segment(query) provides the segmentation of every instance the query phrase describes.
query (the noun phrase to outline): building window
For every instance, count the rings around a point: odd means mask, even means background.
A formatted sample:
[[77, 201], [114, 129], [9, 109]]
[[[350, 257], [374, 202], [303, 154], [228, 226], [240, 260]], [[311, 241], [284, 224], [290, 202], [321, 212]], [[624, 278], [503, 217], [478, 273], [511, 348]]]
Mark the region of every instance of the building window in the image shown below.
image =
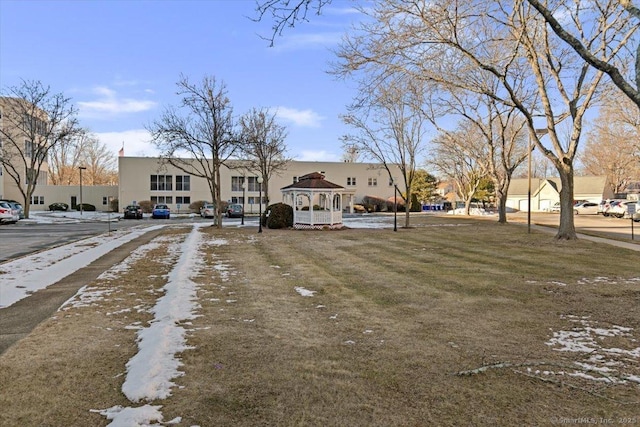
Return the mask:
[[293, 177], [293, 182], [294, 184], [299, 182], [299, 178], [296, 176]]
[[231, 199], [231, 203], [238, 204], [244, 204], [243, 199], [243, 197], [239, 197], [233, 196]]
[[248, 177], [247, 178], [247, 190], [250, 191], [258, 192], [260, 189], [260, 185], [258, 182], [258, 177], [252, 176]]
[[[258, 204], [259, 204], [260, 197], [256, 197], [250, 196], [252, 197], [248, 197], [248, 201], [249, 205]], [[265, 201], [265, 197], [267, 196], [263, 196], [263, 204]]]
[[176, 191], [190, 191], [190, 176], [188, 175], [177, 175], [176, 178]]
[[356, 186], [356, 177], [347, 177], [347, 186]]
[[25, 145], [24, 154], [26, 158], [30, 158], [33, 157], [34, 149], [34, 145], [32, 141], [26, 140], [25, 141]]
[[107, 205], [108, 203], [108, 198], [107, 196], [103, 196], [102, 203], [102, 205]]
[[47, 123], [44, 121], [36, 117], [34, 117], [28, 114], [24, 114], [23, 119], [23, 124], [26, 130], [31, 134], [46, 135], [47, 131]]
[[368, 186], [377, 186], [377, 178], [370, 178], [372, 177], [368, 178]]
[[243, 176], [232, 176], [231, 189], [231, 191], [243, 191], [242, 186], [245, 177]]
[[159, 204], [157, 203], [166, 204], [172, 204], [173, 202], [173, 197], [171, 196], [151, 196], [150, 201], [151, 199], [152, 204]]
[[[172, 191], [173, 188], [172, 183], [172, 175], [150, 175], [150, 191]], [[162, 203], [167, 203], [165, 202], [159, 202]]]
[[176, 196], [176, 204], [181, 204], [188, 205], [191, 203], [190, 198], [190, 196]]
[[41, 204], [39, 205], [44, 205], [44, 196], [31, 196], [30, 200], [30, 204], [32, 205], [36, 205]]

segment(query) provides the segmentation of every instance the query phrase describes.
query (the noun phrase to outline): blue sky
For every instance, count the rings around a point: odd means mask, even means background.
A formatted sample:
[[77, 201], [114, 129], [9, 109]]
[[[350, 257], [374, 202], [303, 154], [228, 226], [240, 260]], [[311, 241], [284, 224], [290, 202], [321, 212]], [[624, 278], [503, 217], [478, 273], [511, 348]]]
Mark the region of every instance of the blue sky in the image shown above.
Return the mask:
[[140, 0], [70, 1], [48, 0], [0, 0], [0, 85], [3, 89], [20, 84], [20, 79], [37, 80], [70, 97], [79, 110], [80, 123], [91, 130], [115, 153], [124, 145], [126, 156], [155, 155], [156, 151], [148, 141], [145, 125], [158, 118], [166, 105], [179, 105], [175, 86], [182, 73], [195, 83], [207, 74], [225, 83], [236, 115], [240, 115], [254, 108], [270, 108], [278, 112], [279, 122], [287, 128], [288, 155], [298, 160], [321, 161], [339, 161], [342, 154], [340, 137], [349, 131], [339, 118], [354, 97], [353, 82], [338, 80], [327, 72], [341, 37], [359, 17], [348, 0], [336, 0], [318, 16], [311, 16], [310, 22], [286, 29], [273, 48], [261, 36], [270, 36], [272, 20], [255, 23], [250, 18], [255, 16], [255, 0], [146, 1]]

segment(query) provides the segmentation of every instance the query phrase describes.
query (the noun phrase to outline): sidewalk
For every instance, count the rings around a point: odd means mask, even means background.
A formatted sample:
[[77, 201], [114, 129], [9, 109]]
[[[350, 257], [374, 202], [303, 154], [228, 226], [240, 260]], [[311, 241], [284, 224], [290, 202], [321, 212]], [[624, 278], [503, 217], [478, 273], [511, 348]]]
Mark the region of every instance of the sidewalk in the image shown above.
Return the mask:
[[[598, 243], [602, 243], [611, 245], [640, 252], [640, 242], [638, 243], [627, 242], [585, 234], [577, 233], [577, 237], [581, 239], [593, 241]], [[545, 232], [554, 234], [557, 233], [557, 229], [553, 227], [546, 226], [534, 224], [530, 226], [534, 229]]]

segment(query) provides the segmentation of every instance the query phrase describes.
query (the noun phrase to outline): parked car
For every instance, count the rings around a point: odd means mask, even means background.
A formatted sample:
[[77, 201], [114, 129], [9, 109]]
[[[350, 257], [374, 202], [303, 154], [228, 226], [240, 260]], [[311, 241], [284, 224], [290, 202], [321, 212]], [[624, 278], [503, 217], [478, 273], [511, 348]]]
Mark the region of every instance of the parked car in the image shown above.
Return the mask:
[[609, 203], [609, 200], [602, 200], [598, 205], [598, 209], [597, 214], [603, 214], [605, 210]]
[[14, 209], [18, 211], [18, 219], [23, 219], [25, 218], [24, 213], [24, 209], [22, 205], [18, 202], [14, 200], [7, 200], [7, 201], [12, 207]]
[[18, 213], [7, 201], [0, 201], [0, 224], [14, 223], [18, 221], [19, 218]]
[[603, 216], [610, 216], [610, 210], [615, 207], [615, 206], [621, 202], [620, 200], [612, 200], [605, 204], [605, 205], [602, 212]]
[[573, 206], [574, 214], [577, 215], [581, 215], [590, 214], [597, 215], [599, 206], [599, 204], [594, 202], [583, 202], [577, 204]]
[[65, 203], [60, 202], [56, 202], [49, 205], [49, 210], [52, 211], [66, 211], [69, 209], [69, 205]]
[[633, 221], [636, 222], [640, 222], [640, 201], [637, 201], [636, 203], [635, 212], [632, 216]]
[[170, 217], [170, 211], [169, 207], [165, 204], [156, 204], [153, 209], [152, 212], [152, 218], [156, 219], [157, 218], [164, 218], [169, 219]]
[[241, 218], [243, 215], [243, 208], [241, 204], [230, 204], [227, 208], [226, 212], [226, 216], [230, 218]]
[[141, 206], [137, 205], [129, 205], [125, 207], [124, 212], [124, 219], [141, 219], [143, 218], [143, 214]]
[[627, 201], [622, 201], [612, 205], [609, 209], [608, 212], [609, 215], [619, 218], [622, 218], [628, 215], [628, 210], [627, 206], [631, 204], [636, 204], [636, 201], [625, 200]]
[[551, 211], [549, 212], [560, 212], [560, 202], [556, 202], [549, 210]]
[[215, 213], [215, 208], [213, 204], [209, 203], [205, 203], [202, 207], [200, 211], [200, 213], [201, 217], [206, 218], [210, 218], [214, 217]]

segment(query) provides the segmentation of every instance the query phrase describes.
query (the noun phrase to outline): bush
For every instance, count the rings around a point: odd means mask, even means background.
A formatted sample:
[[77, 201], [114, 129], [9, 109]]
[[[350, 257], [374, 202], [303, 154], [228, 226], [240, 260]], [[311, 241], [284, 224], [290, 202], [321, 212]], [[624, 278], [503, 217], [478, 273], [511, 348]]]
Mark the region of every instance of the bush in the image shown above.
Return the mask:
[[69, 207], [69, 205], [65, 203], [60, 202], [56, 202], [49, 205], [49, 210], [52, 211], [67, 211]]
[[82, 203], [77, 205], [76, 210], [81, 211], [79, 210], [86, 211], [96, 211], [96, 207], [94, 205], [86, 203]]
[[199, 200], [201, 201], [196, 201], [192, 203], [189, 205], [189, 209], [193, 212], [198, 213], [200, 213], [203, 207], [207, 202], [203, 200]]
[[267, 207], [261, 218], [262, 225], [272, 229], [288, 228], [293, 226], [293, 208], [287, 204], [281, 203], [277, 203]]
[[153, 205], [151, 201], [147, 200], [143, 201], [141, 201], [138, 203], [144, 213], [151, 213], [153, 208]]
[[[381, 198], [373, 196], [364, 196], [361, 203], [365, 208], [369, 212], [377, 212], [387, 210], [387, 201]], [[393, 208], [390, 209], [393, 210]]]

